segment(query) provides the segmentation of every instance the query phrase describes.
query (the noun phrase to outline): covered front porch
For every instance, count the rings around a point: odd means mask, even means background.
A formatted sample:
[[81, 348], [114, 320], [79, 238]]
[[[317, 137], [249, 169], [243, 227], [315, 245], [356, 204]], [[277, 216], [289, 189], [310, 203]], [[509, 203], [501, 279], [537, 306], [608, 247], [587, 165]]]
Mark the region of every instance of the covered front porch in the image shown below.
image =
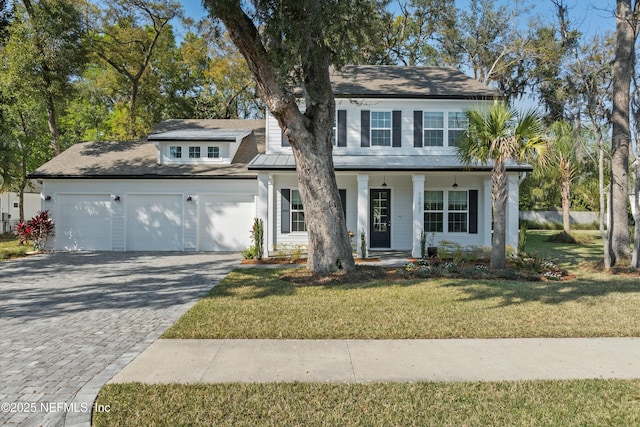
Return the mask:
[[[403, 251], [417, 259], [421, 254], [421, 236], [424, 230], [429, 244], [437, 246], [440, 241], [454, 242], [464, 246], [490, 246], [492, 226], [491, 209], [491, 180], [489, 171], [421, 171], [411, 172], [390, 170], [386, 171], [335, 171], [341, 196], [348, 230], [353, 233], [352, 243], [358, 258], [373, 256], [380, 251]], [[304, 209], [297, 197], [297, 176], [295, 171], [259, 172], [257, 211], [258, 217], [263, 219], [265, 226], [265, 246], [267, 255], [283, 245], [306, 246], [307, 236], [304, 226]], [[518, 173], [511, 172], [509, 178], [509, 198], [507, 212], [507, 244], [515, 248], [517, 244], [518, 224]], [[363, 254], [361, 241], [364, 237], [366, 250]]]

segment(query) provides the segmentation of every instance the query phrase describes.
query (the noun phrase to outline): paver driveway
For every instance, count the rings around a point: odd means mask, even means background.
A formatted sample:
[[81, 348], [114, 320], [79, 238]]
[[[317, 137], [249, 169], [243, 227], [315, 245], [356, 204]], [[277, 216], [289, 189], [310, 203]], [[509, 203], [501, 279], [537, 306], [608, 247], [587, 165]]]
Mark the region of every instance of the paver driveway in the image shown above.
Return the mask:
[[41, 255], [0, 263], [0, 425], [88, 425], [93, 402], [100, 388], [105, 383], [154, 340], [239, 262], [239, 254], [131, 253], [58, 253]]

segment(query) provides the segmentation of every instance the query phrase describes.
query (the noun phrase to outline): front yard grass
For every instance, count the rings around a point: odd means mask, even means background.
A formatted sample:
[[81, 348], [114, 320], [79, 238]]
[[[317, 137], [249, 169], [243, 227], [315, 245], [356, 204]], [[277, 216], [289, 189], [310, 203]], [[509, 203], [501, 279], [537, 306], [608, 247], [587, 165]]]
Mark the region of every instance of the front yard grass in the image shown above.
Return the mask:
[[16, 237], [12, 234], [0, 234], [0, 261], [25, 256], [27, 251], [31, 251], [33, 249], [31, 245], [19, 245]]
[[276, 339], [369, 339], [575, 337], [640, 336], [640, 323], [637, 318], [640, 301], [640, 282], [637, 275], [630, 276], [597, 274], [585, 275], [570, 281], [527, 282], [506, 280], [434, 279], [386, 281], [382, 280], [343, 285], [303, 286], [280, 280], [281, 269], [236, 269], [216, 286], [164, 334], [162, 338], [253, 338]]
[[228, 426], [494, 426], [621, 426], [640, 425], [640, 381], [588, 380], [584, 381], [534, 381], [512, 382], [325, 384], [291, 383], [257, 384], [166, 385], [118, 384], [104, 386], [96, 403], [103, 406], [109, 405], [109, 412], [95, 412], [93, 422], [95, 426], [185, 426], [189, 425]]

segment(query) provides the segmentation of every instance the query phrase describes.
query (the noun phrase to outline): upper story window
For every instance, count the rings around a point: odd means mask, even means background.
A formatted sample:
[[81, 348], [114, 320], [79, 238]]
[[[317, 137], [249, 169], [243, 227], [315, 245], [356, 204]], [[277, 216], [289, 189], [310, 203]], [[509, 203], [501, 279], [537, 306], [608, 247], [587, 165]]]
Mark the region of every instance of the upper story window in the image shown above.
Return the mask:
[[211, 146], [207, 147], [207, 157], [210, 158], [219, 158], [220, 156], [220, 147], [214, 146]]
[[182, 158], [182, 147], [180, 146], [170, 146], [169, 149], [169, 157], [173, 159], [177, 159]]
[[336, 146], [337, 136], [337, 115], [334, 115], [334, 119], [332, 131], [331, 144], [334, 146]]
[[444, 146], [444, 113], [440, 112], [424, 112], [423, 124], [424, 126], [424, 146]]
[[467, 116], [464, 112], [448, 112], [448, 146], [457, 146], [460, 140], [468, 129], [469, 123]]
[[196, 146], [190, 146], [189, 149], [189, 158], [200, 158], [200, 147]]
[[391, 146], [392, 121], [391, 116], [391, 112], [371, 112], [371, 146]]

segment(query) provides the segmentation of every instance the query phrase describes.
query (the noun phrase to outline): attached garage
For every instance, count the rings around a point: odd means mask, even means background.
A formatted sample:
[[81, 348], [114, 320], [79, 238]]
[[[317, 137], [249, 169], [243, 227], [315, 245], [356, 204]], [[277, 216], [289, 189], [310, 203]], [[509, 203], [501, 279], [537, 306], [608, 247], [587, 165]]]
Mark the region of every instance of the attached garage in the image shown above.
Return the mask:
[[59, 250], [112, 250], [112, 203], [110, 194], [57, 194], [57, 203], [55, 248]]
[[125, 230], [126, 242], [126, 251], [184, 251], [184, 221], [182, 194], [128, 194], [126, 198]]
[[265, 153], [265, 120], [186, 120], [168, 120], [158, 125], [148, 137], [140, 141], [86, 142], [75, 144], [42, 166], [30, 176], [42, 182], [41, 209], [50, 211], [56, 227], [55, 234], [47, 243], [51, 248], [59, 250], [162, 251], [240, 251], [251, 245], [250, 231], [257, 213], [258, 173], [248, 170], [248, 164], [258, 153]]
[[249, 195], [222, 195], [218, 196], [212, 195], [200, 196], [200, 203], [199, 222], [200, 226], [199, 235], [199, 251], [239, 251], [251, 246], [250, 232], [256, 215], [255, 195]]

